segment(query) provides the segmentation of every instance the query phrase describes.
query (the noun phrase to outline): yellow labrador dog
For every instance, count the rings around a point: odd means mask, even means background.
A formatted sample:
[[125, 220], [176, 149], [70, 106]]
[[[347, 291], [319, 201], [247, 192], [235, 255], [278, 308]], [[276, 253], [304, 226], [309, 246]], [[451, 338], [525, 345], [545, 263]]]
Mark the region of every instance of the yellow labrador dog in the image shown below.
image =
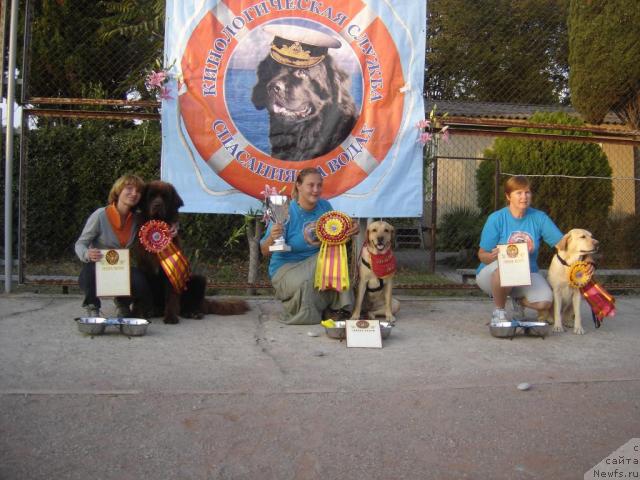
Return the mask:
[[573, 288], [569, 285], [569, 271], [572, 264], [577, 261], [592, 262], [590, 255], [596, 252], [598, 247], [598, 242], [589, 231], [582, 229], [573, 229], [563, 236], [557, 247], [557, 251], [552, 260], [548, 272], [548, 281], [553, 291], [553, 310], [554, 322], [553, 331], [558, 332], [564, 331], [563, 323], [570, 323], [573, 316], [573, 330], [575, 334], [584, 334], [580, 311], [581, 293], [579, 289]]
[[393, 279], [396, 268], [396, 261], [392, 249], [395, 237], [395, 228], [385, 221], [375, 221], [368, 225], [366, 232], [366, 239], [360, 256], [359, 267], [359, 277], [356, 302], [351, 318], [359, 320], [362, 310], [366, 311], [370, 320], [379, 315], [384, 315], [387, 322], [395, 322], [395, 315], [399, 309], [400, 305], [398, 300], [392, 298]]

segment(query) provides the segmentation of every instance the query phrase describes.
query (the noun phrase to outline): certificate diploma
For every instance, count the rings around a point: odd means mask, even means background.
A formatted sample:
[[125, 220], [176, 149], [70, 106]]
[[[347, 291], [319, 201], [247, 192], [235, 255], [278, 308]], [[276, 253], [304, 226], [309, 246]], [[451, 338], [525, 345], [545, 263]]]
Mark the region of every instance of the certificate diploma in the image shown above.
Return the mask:
[[382, 348], [382, 344], [379, 320], [346, 320], [346, 333], [347, 347], [380, 348]]
[[500, 276], [500, 283], [502, 287], [531, 285], [531, 279], [528, 247], [527, 243], [514, 243], [510, 244], [502, 244], [497, 246], [498, 250], [498, 265]]
[[96, 294], [98, 297], [131, 296], [129, 249], [109, 249], [107, 250], [100, 250], [102, 254], [101, 260], [96, 263]]

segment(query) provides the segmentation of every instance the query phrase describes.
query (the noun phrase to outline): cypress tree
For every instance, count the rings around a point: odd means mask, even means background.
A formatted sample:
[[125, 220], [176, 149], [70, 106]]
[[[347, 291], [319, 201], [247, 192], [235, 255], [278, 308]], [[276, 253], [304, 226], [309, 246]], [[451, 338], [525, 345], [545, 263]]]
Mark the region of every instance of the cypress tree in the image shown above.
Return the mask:
[[627, 126], [636, 129], [640, 127], [640, 3], [636, 0], [615, 0], [599, 1], [571, 0], [569, 23], [569, 60], [570, 70], [569, 83], [573, 105], [589, 123], [601, 123], [607, 113], [612, 110]]

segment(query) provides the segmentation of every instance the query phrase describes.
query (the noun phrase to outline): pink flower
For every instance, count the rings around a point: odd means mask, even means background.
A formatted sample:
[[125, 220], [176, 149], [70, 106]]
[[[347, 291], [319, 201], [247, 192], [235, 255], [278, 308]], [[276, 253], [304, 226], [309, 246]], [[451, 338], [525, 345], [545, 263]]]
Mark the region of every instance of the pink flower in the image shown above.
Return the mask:
[[432, 140], [432, 134], [428, 132], [425, 132], [421, 133], [418, 140], [423, 146], [425, 145]]
[[448, 142], [450, 138], [450, 133], [449, 135], [448, 127], [444, 127], [446, 128], [442, 130], [442, 137], [443, 141]]
[[167, 75], [165, 71], [152, 71], [146, 78], [145, 84], [150, 88], [154, 87], [158, 88], [162, 87], [167, 78]]
[[416, 127], [421, 130], [425, 128], [426, 128], [430, 127], [431, 123], [429, 120], [423, 119], [416, 124]]
[[171, 91], [169, 87], [165, 86], [164, 86], [160, 89], [159, 94], [159, 98], [165, 100], [169, 100], [174, 98], [170, 95]]

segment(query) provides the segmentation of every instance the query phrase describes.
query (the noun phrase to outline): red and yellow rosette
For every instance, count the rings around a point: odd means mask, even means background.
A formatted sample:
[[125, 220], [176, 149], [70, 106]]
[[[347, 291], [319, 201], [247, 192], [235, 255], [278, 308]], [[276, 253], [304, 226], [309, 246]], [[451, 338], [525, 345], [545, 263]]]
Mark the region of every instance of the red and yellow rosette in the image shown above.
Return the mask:
[[190, 277], [190, 269], [188, 261], [186, 257], [180, 249], [172, 242], [170, 230], [170, 226], [165, 222], [157, 220], [150, 220], [141, 227], [138, 234], [141, 245], [148, 251], [157, 255], [161, 266], [176, 292], [181, 293], [186, 289], [186, 284]]
[[331, 289], [339, 291], [348, 290], [349, 284], [348, 261], [347, 257], [346, 244], [349, 239], [349, 233], [352, 227], [351, 217], [339, 211], [331, 211], [323, 214], [316, 223], [316, 234], [321, 243], [316, 268], [314, 286], [321, 291]]
[[610, 294], [600, 285], [594, 281], [590, 280], [580, 290], [583, 296], [591, 308], [596, 328], [599, 328], [602, 321], [605, 317], [614, 317], [616, 313], [615, 304], [615, 298]]
[[591, 309], [596, 328], [599, 328], [602, 321], [605, 317], [612, 317], [616, 314], [614, 297], [607, 292], [604, 288], [592, 279], [592, 275], [589, 271], [591, 264], [584, 261], [577, 261], [572, 264], [569, 270], [569, 285], [573, 288], [579, 289], [582, 295], [588, 303]]
[[591, 279], [591, 275], [589, 274], [590, 264], [584, 261], [577, 261], [572, 264], [569, 270], [569, 283], [571, 287], [579, 289], [584, 287]]

